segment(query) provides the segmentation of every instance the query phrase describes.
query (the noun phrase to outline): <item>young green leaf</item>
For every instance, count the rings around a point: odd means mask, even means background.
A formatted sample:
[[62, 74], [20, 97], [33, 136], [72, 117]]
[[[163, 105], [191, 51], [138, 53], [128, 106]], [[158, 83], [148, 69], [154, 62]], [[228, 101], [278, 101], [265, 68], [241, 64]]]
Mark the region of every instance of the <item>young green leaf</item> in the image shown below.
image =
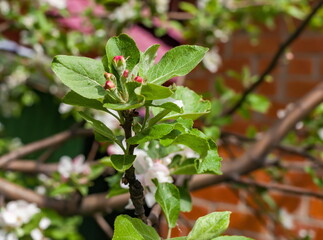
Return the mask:
[[62, 82], [71, 89], [78, 94], [86, 98], [93, 99], [98, 99], [102, 98], [106, 95], [106, 91], [103, 87], [106, 81], [103, 75], [105, 71], [103, 66], [101, 62], [96, 60], [84, 57], [69, 56], [59, 55], [54, 58], [52, 64], [52, 69]]
[[221, 234], [228, 228], [229, 224], [230, 212], [226, 211], [222, 212], [214, 212], [202, 217], [198, 218], [193, 228], [187, 237], [187, 240], [197, 240], [195, 239], [204, 240], [209, 240], [219, 236]]
[[180, 211], [185, 212], [190, 212], [192, 209], [192, 202], [189, 190], [188, 191], [187, 183], [186, 186], [184, 186], [178, 187], [180, 195]]
[[[205, 100], [204, 100], [197, 94], [193, 91], [188, 88], [179, 86], [178, 88], [177, 86], [175, 93], [171, 98], [173, 98], [176, 100], [182, 101], [183, 107], [182, 106], [183, 111], [180, 113], [173, 112], [169, 113], [166, 117], [162, 118], [165, 120], [172, 119], [176, 119], [179, 117], [191, 119], [195, 120], [196, 119], [203, 115], [208, 113], [210, 111], [211, 105], [209, 101]], [[160, 110], [160, 109], [153, 108], [153, 115], [157, 115]]]
[[218, 155], [218, 153], [216, 149], [212, 149], [207, 151], [207, 154], [205, 158], [198, 160], [197, 161], [197, 171], [199, 174], [206, 173], [214, 173], [219, 175], [222, 174], [221, 170], [221, 162], [222, 158]]
[[185, 240], [188, 238], [185, 236], [181, 237], [178, 237], [166, 239], [167, 240]]
[[95, 119], [89, 115], [83, 112], [79, 112], [79, 113], [81, 116], [83, 118], [89, 123], [91, 124], [95, 132], [96, 132], [100, 135], [109, 139], [114, 142], [117, 141], [117, 140], [113, 132], [104, 124], [102, 122]]
[[209, 149], [209, 145], [207, 140], [204, 138], [197, 136], [194, 134], [189, 133], [185, 133], [176, 137], [176, 138], [173, 142], [173, 144], [182, 144], [190, 148], [196, 152], [200, 154], [201, 158], [202, 157], [206, 156]]
[[158, 181], [154, 181], [154, 182], [157, 186], [157, 190], [155, 194], [155, 198], [158, 203], [161, 207], [165, 215], [169, 228], [172, 228], [176, 226], [176, 222], [178, 218], [180, 210], [180, 195], [179, 191], [176, 186], [170, 183], [158, 183]]
[[[120, 34], [119, 36], [113, 37], [108, 40], [106, 47], [106, 53], [108, 61], [111, 67], [112, 61], [112, 59], [116, 56], [122, 56], [126, 59], [127, 67], [127, 68], [130, 72], [139, 61], [140, 59], [140, 52], [137, 47], [136, 44], [132, 38], [125, 34]], [[109, 68], [112, 69], [112, 67]]]
[[128, 139], [127, 142], [131, 144], [139, 144], [144, 143], [151, 140], [158, 139], [159, 139], [171, 132], [173, 130], [174, 126], [170, 124], [160, 124], [156, 125], [153, 125], [152, 127], [144, 129], [142, 132], [133, 137]]
[[130, 168], [136, 157], [135, 155], [111, 155], [111, 161], [114, 168], [118, 171], [123, 172]]
[[151, 46], [142, 54], [139, 65], [139, 75], [146, 79], [146, 76], [149, 69], [150, 68], [153, 66], [155, 59], [157, 55], [157, 52], [160, 46], [159, 44], [156, 44]]
[[147, 74], [147, 80], [148, 82], [160, 85], [172, 78], [176, 76], [181, 76], [185, 75], [195, 68], [200, 61], [201, 61], [208, 49], [203, 47], [197, 46], [183, 45], [174, 48], [168, 51], [157, 64], [150, 68]]
[[115, 229], [114, 230], [114, 234], [112, 240], [160, 240], [159, 236], [154, 228], [145, 224], [139, 219], [135, 218], [131, 218], [130, 216], [126, 215], [119, 215], [116, 219], [114, 225]]
[[173, 93], [169, 88], [153, 84], [148, 83], [143, 85], [139, 88], [137, 88], [135, 92], [139, 95], [143, 95], [144, 96], [146, 100], [152, 100], [168, 98], [169, 96], [173, 95]]
[[82, 96], [73, 91], [71, 91], [67, 93], [61, 101], [67, 104], [77, 106], [89, 108], [105, 111], [107, 110], [103, 107], [103, 105], [100, 101], [93, 99], [89, 99]]

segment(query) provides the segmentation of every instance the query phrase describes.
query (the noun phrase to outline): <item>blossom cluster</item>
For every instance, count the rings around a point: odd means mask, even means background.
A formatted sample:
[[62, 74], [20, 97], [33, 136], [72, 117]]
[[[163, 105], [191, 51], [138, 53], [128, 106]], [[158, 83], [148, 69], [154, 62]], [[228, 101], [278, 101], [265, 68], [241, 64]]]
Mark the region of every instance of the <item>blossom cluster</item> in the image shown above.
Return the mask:
[[[8, 202], [6, 206], [0, 210], [0, 239], [7, 240], [18, 240], [18, 236], [25, 234], [21, 229], [21, 227], [30, 222], [33, 217], [41, 211], [34, 203], [29, 203], [23, 200], [14, 201]], [[34, 240], [44, 240], [48, 239], [43, 236], [43, 230], [47, 229], [52, 222], [47, 218], [42, 218], [39, 223], [38, 226], [33, 229], [30, 233], [30, 237]], [[19, 230], [20, 228], [20, 234]]]

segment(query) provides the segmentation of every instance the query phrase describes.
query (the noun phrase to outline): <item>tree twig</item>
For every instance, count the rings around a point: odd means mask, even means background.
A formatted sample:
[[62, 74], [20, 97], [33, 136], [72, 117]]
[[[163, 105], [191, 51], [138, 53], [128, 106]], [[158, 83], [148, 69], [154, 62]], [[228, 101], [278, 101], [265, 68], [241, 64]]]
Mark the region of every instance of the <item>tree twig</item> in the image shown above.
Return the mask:
[[283, 184], [272, 183], [268, 183], [258, 182], [250, 179], [246, 179], [241, 178], [237, 179], [233, 179], [232, 182], [249, 186], [253, 186], [259, 188], [263, 188], [265, 189], [279, 191], [291, 194], [298, 195], [304, 195], [314, 197], [321, 199], [323, 199], [323, 193], [317, 192], [302, 188]]
[[247, 99], [250, 93], [254, 91], [265, 79], [268, 74], [275, 68], [280, 58], [285, 51], [288, 46], [292, 44], [303, 31], [313, 17], [321, 7], [323, 4], [323, 0], [320, 0], [299, 26], [298, 27], [286, 40], [284, 43], [282, 43], [276, 53], [267, 67], [256, 81], [249, 87], [243, 92], [243, 94], [239, 100], [232, 107], [225, 111], [220, 115], [224, 116], [231, 115], [241, 107], [242, 105]]
[[77, 129], [71, 128], [73, 129], [67, 130], [62, 132], [46, 138], [38, 141], [33, 142], [29, 144], [23, 146], [11, 152], [0, 157], [0, 167], [9, 162], [16, 159], [20, 158], [29, 154], [45, 148], [54, 145], [61, 143], [73, 137], [80, 136], [88, 136], [93, 134], [92, 130], [84, 129]]
[[106, 235], [108, 237], [111, 239], [112, 239], [113, 235], [113, 230], [112, 228], [104, 218], [102, 215], [103, 214], [96, 213], [98, 214], [94, 214], [94, 216], [93, 216], [95, 220], [102, 230]]

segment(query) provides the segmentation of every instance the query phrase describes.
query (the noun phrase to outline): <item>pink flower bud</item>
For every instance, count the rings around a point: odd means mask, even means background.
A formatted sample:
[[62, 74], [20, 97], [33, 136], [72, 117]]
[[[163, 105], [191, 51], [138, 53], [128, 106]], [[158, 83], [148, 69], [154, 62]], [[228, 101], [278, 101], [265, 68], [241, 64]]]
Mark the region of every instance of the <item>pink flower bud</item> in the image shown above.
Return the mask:
[[125, 78], [127, 78], [129, 74], [129, 70], [126, 69], [123, 73], [122, 77], [123, 76]]
[[104, 76], [106, 80], [111, 80], [112, 79], [114, 75], [112, 73], [108, 73], [106, 72], [105, 71]]
[[143, 83], [143, 78], [139, 76], [136, 76], [134, 79], [134, 81], [141, 83]]
[[115, 56], [113, 59], [114, 62], [119, 63], [121, 61], [123, 64], [125, 61], [124, 56]]
[[113, 89], [116, 87], [114, 83], [112, 81], [108, 80], [108, 82], [107, 80], [104, 87], [106, 90]]

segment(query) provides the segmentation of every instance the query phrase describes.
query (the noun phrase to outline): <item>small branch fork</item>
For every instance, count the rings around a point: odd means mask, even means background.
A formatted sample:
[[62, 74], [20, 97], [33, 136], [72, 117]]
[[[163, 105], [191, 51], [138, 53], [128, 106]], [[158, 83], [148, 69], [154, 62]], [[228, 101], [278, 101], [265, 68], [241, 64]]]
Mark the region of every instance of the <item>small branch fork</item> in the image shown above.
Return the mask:
[[281, 45], [267, 67], [256, 81], [248, 88], [243, 92], [243, 94], [236, 104], [231, 107], [231, 108], [227, 110], [222, 113], [222, 116], [226, 116], [231, 115], [237, 111], [247, 99], [248, 95], [252, 92], [265, 80], [267, 75], [275, 68], [280, 58], [288, 47], [295, 41], [304, 30], [310, 21], [317, 12], [322, 6], [323, 4], [323, 0], [320, 0], [294, 32], [287, 38], [285, 42], [281, 44]]

